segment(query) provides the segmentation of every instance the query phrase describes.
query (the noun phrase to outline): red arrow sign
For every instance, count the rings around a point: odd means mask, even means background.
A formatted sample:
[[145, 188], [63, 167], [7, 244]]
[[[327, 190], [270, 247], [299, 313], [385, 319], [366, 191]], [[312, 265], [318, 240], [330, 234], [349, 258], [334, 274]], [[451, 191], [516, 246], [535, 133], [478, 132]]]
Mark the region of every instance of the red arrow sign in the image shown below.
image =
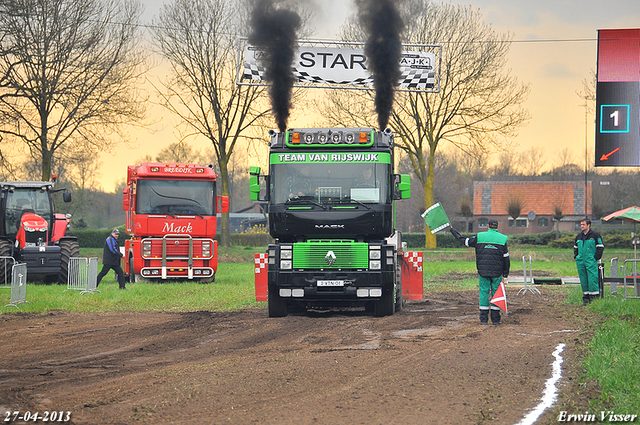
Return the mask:
[[621, 148], [617, 148], [607, 154], [603, 154], [600, 160], [603, 161], [605, 161], [609, 159], [609, 157], [619, 150]]

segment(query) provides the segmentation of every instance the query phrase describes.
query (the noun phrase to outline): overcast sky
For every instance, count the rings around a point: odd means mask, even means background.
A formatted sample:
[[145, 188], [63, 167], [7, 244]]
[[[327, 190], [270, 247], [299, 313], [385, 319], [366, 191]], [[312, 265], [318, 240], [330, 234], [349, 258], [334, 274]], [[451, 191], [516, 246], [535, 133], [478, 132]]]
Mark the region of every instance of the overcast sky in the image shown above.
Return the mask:
[[[514, 41], [511, 48], [508, 67], [519, 80], [531, 84], [531, 92], [526, 105], [532, 118], [528, 125], [520, 130], [519, 134], [513, 141], [522, 152], [536, 145], [547, 150], [547, 168], [551, 167], [562, 149], [569, 148], [574, 152], [575, 162], [584, 165], [585, 143], [593, 153], [595, 125], [593, 114], [586, 117], [583, 102], [575, 92], [582, 90], [582, 83], [596, 67], [596, 38], [598, 29], [617, 28], [640, 28], [640, 1], [636, 0], [526, 0], [474, 0], [470, 2], [451, 1], [455, 4], [469, 5], [480, 10], [486, 22], [492, 25], [496, 31], [513, 33]], [[166, 116], [161, 130], [153, 135], [141, 134], [135, 137], [133, 150], [121, 145], [114, 154], [103, 154], [102, 183], [106, 191], [112, 191], [115, 181], [125, 178], [126, 166], [148, 154], [155, 156], [158, 151], [177, 140], [177, 132], [173, 130], [170, 117]], [[353, 2], [349, 0], [315, 0], [317, 11], [317, 38], [334, 38], [338, 28], [353, 11]], [[166, 0], [142, 0], [145, 6], [144, 21], [149, 24]], [[295, 119], [295, 111], [290, 126]]]

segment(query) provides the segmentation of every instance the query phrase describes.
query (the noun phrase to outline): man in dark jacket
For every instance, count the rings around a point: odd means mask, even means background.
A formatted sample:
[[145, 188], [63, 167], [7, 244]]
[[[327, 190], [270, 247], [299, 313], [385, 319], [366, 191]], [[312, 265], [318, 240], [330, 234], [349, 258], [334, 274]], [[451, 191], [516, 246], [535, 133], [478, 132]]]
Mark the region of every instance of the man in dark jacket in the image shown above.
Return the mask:
[[602, 258], [604, 247], [601, 235], [591, 229], [591, 220], [586, 218], [580, 222], [581, 232], [575, 237], [574, 254], [583, 294], [583, 305], [587, 305], [591, 300], [596, 298], [600, 295], [598, 275], [598, 261]]
[[124, 273], [120, 265], [122, 256], [118, 242], [119, 232], [117, 228], [112, 230], [111, 235], [106, 239], [103, 251], [103, 267], [97, 277], [97, 282], [96, 287], [98, 286], [104, 276], [107, 274], [109, 270], [113, 269], [116, 275], [120, 289], [126, 289], [125, 284]]
[[494, 325], [498, 325], [501, 319], [500, 308], [492, 304], [490, 306], [490, 300], [499, 286], [503, 278], [507, 279], [510, 268], [510, 259], [507, 244], [508, 237], [498, 232], [498, 222], [494, 219], [490, 219], [488, 223], [489, 227], [488, 231], [479, 233], [476, 236], [468, 238], [463, 237], [455, 228], [451, 227], [450, 230], [454, 237], [466, 246], [475, 248], [476, 252], [476, 263], [479, 276], [479, 298], [480, 320], [481, 324], [488, 324], [489, 311], [491, 311], [491, 321]]

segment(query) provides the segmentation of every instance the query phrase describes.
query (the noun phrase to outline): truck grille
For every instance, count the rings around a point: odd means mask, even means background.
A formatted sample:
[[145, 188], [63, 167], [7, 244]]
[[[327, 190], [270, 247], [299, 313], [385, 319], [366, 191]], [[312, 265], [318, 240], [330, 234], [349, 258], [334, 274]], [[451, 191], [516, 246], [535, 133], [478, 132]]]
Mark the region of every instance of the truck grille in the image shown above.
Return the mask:
[[[346, 240], [310, 240], [306, 242], [293, 243], [293, 269], [364, 269], [368, 268], [368, 244]], [[330, 251], [335, 257], [334, 264], [329, 264], [326, 258]]]
[[[189, 259], [189, 238], [168, 238], [166, 242], [166, 257], [169, 259]], [[211, 259], [213, 255], [213, 240], [206, 238], [193, 238], [193, 258]], [[143, 248], [142, 257], [146, 259], [162, 258], [163, 254], [163, 240], [158, 238], [147, 238], [142, 241], [151, 242], [151, 248], [146, 256]], [[203, 255], [203, 242], [208, 242], [209, 249], [208, 251], [209, 255]]]

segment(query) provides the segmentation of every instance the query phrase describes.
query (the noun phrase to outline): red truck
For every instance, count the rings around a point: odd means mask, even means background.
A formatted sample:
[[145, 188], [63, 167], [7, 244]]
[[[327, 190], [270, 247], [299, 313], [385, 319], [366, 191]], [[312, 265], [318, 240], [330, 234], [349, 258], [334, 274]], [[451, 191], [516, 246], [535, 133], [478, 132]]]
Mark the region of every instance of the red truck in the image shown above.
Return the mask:
[[217, 195], [216, 181], [217, 175], [211, 166], [201, 166], [194, 164], [162, 163], [144, 163], [137, 166], [128, 166], [127, 184], [123, 191], [123, 208], [126, 212], [126, 230], [130, 237], [124, 244], [123, 270], [130, 283], [138, 279], [161, 280], [171, 279], [186, 280], [198, 280], [204, 283], [214, 281], [218, 262], [217, 242], [214, 238], [217, 227], [216, 213], [228, 213], [229, 197]]

